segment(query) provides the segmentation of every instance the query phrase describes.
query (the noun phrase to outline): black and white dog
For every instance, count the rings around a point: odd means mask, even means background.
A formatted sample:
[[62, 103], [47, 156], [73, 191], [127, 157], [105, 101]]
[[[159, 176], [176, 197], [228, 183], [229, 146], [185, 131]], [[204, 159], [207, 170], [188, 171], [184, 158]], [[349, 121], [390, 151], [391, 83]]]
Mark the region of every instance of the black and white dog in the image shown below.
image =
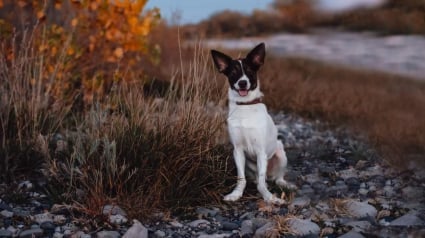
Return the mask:
[[236, 201], [241, 197], [246, 186], [246, 179], [245, 172], [256, 180], [258, 190], [261, 194], [266, 202], [277, 204], [284, 204], [283, 200], [271, 194], [267, 187], [266, 178], [270, 180], [274, 180], [277, 185], [282, 186], [287, 186], [287, 182], [283, 179], [287, 163], [287, 158], [282, 143], [277, 138], [277, 129], [262, 100], [263, 95], [259, 87], [259, 81], [257, 77], [257, 72], [264, 62], [265, 54], [265, 46], [262, 42], [249, 52], [245, 58], [235, 60], [225, 54], [215, 50], [211, 50], [212, 58], [217, 69], [227, 77], [230, 85], [228, 95], [229, 100], [228, 127], [230, 138], [234, 148], [233, 154], [237, 170], [238, 182], [234, 190], [229, 194], [224, 197], [224, 201]]

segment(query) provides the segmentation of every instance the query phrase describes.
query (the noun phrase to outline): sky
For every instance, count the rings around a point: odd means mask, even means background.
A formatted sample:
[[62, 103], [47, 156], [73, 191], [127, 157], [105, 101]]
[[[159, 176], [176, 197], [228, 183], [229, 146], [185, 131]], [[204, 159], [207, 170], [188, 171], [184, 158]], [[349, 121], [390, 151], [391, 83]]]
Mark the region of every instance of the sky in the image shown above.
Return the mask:
[[[264, 10], [269, 9], [273, 0], [148, 0], [146, 8], [149, 9], [157, 6], [161, 11], [162, 18], [172, 24], [178, 24], [197, 23], [202, 20], [209, 18], [213, 14], [223, 10], [229, 10], [238, 11], [244, 13], [250, 13], [255, 9], [259, 9]], [[317, 0], [319, 3], [319, 8], [323, 10], [332, 11], [342, 11], [347, 10], [353, 7], [366, 6], [375, 6], [380, 4], [386, 0]]]

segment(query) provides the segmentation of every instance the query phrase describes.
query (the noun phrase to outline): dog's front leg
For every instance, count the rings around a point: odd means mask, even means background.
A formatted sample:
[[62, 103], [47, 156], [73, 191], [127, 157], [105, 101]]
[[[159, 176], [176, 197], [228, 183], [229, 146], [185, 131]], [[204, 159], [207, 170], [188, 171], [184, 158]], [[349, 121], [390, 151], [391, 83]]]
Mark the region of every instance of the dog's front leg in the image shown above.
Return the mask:
[[279, 205], [284, 203], [284, 200], [280, 199], [275, 196], [268, 190], [266, 182], [267, 164], [268, 162], [266, 153], [258, 153], [257, 157], [258, 181], [257, 188], [263, 197], [263, 199], [267, 202], [275, 204], [279, 204]]
[[224, 195], [224, 200], [227, 201], [235, 201], [239, 199], [242, 195], [246, 186], [245, 167], [245, 157], [244, 152], [241, 148], [235, 147], [233, 155], [234, 155], [234, 160], [236, 165], [238, 178], [237, 185], [233, 191], [229, 194], [225, 196]]

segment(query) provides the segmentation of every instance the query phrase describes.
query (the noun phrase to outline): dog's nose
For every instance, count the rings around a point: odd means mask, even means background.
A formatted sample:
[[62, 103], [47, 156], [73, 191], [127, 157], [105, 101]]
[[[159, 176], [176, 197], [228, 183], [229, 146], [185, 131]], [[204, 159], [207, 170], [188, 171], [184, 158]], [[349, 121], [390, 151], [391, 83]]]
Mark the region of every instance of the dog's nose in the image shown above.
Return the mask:
[[240, 80], [238, 83], [238, 85], [240, 89], [246, 89], [247, 85], [247, 81], [245, 80]]

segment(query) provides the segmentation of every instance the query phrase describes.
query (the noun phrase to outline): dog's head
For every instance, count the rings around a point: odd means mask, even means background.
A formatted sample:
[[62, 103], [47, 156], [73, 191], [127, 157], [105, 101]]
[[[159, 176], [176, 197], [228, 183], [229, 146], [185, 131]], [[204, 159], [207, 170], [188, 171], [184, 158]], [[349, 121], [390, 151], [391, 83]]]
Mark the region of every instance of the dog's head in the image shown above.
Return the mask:
[[228, 79], [231, 89], [238, 93], [239, 97], [245, 97], [249, 95], [250, 91], [256, 90], [258, 86], [257, 77], [257, 72], [261, 66], [264, 62], [265, 54], [265, 43], [260, 43], [249, 52], [245, 58], [235, 60], [225, 54], [215, 50], [211, 50], [212, 57], [215, 65], [219, 72], [224, 74]]

